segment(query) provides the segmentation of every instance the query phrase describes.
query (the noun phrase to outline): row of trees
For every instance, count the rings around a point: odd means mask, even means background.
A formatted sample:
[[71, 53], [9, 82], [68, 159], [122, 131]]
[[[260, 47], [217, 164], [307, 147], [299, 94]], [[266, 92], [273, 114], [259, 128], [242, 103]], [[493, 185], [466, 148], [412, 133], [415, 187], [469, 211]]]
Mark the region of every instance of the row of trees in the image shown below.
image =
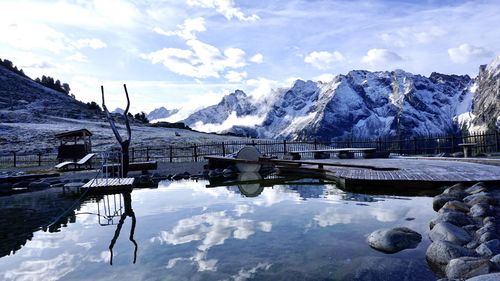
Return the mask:
[[[145, 124], [149, 123], [149, 121], [145, 113], [143, 112], [142, 112], [134, 115], [130, 113], [127, 114], [128, 117], [135, 120]], [[96, 102], [92, 101], [93, 102], [89, 102], [85, 105], [87, 105], [88, 109], [101, 112], [102, 110], [101, 108]]]
[[69, 95], [71, 89], [68, 83], [61, 83], [60, 80], [56, 80], [52, 77], [43, 75], [41, 79], [36, 77], [35, 82], [36, 82], [42, 85], [62, 93]]
[[0, 59], [0, 65], [1, 65], [10, 70], [22, 76], [27, 77], [22, 69], [18, 69], [16, 65], [15, 67], [12, 62], [12, 61], [5, 59], [4, 60]]
[[[61, 83], [60, 81], [48, 76], [43, 75], [41, 78], [36, 78], [34, 81], [44, 86], [65, 94], [70, 95], [71, 89], [68, 83]], [[4, 67], [13, 72], [25, 77], [29, 77], [23, 72], [23, 70], [14, 65], [10, 60], [0, 58], [0, 65]], [[141, 112], [134, 115], [128, 112], [128, 117], [136, 120], [142, 123], [150, 123], [145, 113]], [[93, 101], [86, 104], [89, 109], [101, 112], [102, 110], [100, 106], [95, 102]], [[74, 98], [74, 94], [70, 96]]]

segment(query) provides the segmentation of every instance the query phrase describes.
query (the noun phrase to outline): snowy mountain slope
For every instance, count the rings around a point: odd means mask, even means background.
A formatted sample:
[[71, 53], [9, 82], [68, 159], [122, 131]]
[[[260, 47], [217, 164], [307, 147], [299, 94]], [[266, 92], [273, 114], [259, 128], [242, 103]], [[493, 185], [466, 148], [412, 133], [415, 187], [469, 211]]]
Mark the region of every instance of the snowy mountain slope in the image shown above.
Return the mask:
[[240, 91], [231, 107], [224, 102], [195, 113], [185, 120], [187, 125], [204, 124], [204, 129], [219, 128], [217, 124], [224, 124], [233, 111], [238, 107], [238, 116], [241, 120], [246, 116], [264, 116], [261, 123], [235, 126], [226, 130], [260, 137], [275, 138], [302, 139], [310, 138], [329, 139], [339, 137], [372, 137], [393, 136], [399, 134], [404, 136], [454, 133], [459, 130], [456, 117], [470, 109], [472, 79], [468, 76], [448, 75], [433, 73], [429, 78], [398, 70], [390, 72], [375, 72], [356, 70], [344, 75], [338, 75], [328, 83], [297, 80], [292, 87], [275, 91], [272, 105], [250, 99]]
[[476, 79], [477, 88], [474, 96], [471, 123], [471, 130], [483, 130], [500, 128], [500, 56], [497, 56], [490, 64], [481, 66], [478, 77]]
[[27, 77], [19, 75], [1, 66], [0, 67], [0, 122], [29, 122], [37, 120], [42, 120], [49, 116], [54, 116], [75, 118], [82, 119], [99, 119], [105, 116], [94, 110], [89, 109], [87, 105], [65, 94], [46, 87], [39, 84]]
[[155, 122], [155, 120], [167, 118], [175, 114], [179, 111], [178, 109], [174, 109], [170, 110], [164, 107], [160, 107], [153, 110], [149, 113], [147, 115], [148, 120], [151, 122]]
[[237, 117], [253, 115], [257, 110], [256, 105], [252, 103], [251, 98], [246, 95], [243, 91], [237, 90], [235, 92], [225, 96], [222, 99], [218, 104], [207, 107], [192, 114], [186, 119], [183, 122], [189, 126], [196, 129], [202, 124], [204, 125], [209, 124], [221, 124], [229, 118], [230, 116]]

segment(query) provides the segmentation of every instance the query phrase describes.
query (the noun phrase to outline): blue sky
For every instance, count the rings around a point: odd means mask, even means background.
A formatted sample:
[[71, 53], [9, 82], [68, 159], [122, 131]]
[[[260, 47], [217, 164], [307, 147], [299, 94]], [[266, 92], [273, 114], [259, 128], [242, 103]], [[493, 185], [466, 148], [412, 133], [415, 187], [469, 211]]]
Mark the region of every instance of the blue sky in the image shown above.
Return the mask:
[[487, 63], [500, 53], [500, 1], [494, 1], [283, 1], [217, 0], [177, 0], [167, 1], [147, 0], [43, 1], [1, 0], [0, 5], [0, 57], [10, 59], [33, 78], [46, 74], [69, 83], [77, 99], [100, 102], [100, 84], [106, 87], [108, 108], [124, 107], [122, 84], [126, 82], [131, 96], [132, 112], [149, 111], [162, 105], [168, 108], [182, 107], [189, 111], [199, 107], [217, 103], [223, 95], [240, 88], [255, 96], [267, 93], [271, 87], [288, 86], [297, 78], [327, 81], [337, 74], [344, 74], [353, 69], [384, 70], [402, 69], [414, 73], [428, 75], [433, 72], [477, 75], [478, 65]]

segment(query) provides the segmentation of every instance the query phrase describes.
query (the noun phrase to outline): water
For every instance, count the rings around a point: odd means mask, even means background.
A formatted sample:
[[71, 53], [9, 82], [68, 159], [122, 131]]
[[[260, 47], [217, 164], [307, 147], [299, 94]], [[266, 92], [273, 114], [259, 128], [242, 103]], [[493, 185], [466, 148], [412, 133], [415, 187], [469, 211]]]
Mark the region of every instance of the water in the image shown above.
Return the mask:
[[[425, 260], [425, 251], [428, 246], [428, 222], [436, 216], [432, 208], [432, 199], [428, 197], [369, 195], [342, 192], [333, 184], [323, 184], [315, 180], [304, 180], [295, 185], [278, 185], [262, 188], [257, 185], [206, 188], [207, 181], [190, 181], [162, 182], [157, 189], [137, 189], [128, 195], [118, 194], [89, 198], [47, 231], [36, 229], [45, 226], [78, 198], [77, 194], [52, 190], [0, 198], [0, 210], [2, 214], [0, 236], [0, 279], [7, 280], [280, 280], [432, 280], [436, 279]], [[370, 248], [366, 242], [366, 236], [376, 229], [406, 225], [422, 234], [423, 239], [417, 248], [405, 250], [395, 254], [385, 254]], [[113, 249], [112, 266], [111, 261], [110, 244]]]

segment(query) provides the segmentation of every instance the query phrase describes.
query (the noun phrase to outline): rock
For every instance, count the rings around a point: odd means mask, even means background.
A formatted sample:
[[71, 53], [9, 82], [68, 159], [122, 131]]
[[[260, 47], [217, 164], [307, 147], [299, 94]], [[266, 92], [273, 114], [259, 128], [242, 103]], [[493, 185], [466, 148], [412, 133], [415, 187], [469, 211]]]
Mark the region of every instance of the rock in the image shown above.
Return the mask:
[[466, 256], [474, 256], [475, 252], [474, 251], [452, 243], [445, 241], [435, 241], [427, 248], [426, 255], [427, 260], [432, 263], [436, 265], [446, 265], [450, 260], [461, 257]]
[[432, 241], [437, 241], [441, 240], [450, 242], [461, 245], [465, 244], [471, 241], [472, 239], [471, 235], [468, 232], [461, 228], [452, 224], [445, 222], [441, 222], [436, 224], [432, 230], [430, 231], [429, 236]]
[[437, 218], [436, 218], [430, 222], [430, 228], [431, 230], [434, 226], [434, 225], [440, 222], [447, 222], [457, 226], [463, 226], [473, 224], [474, 222], [471, 218], [464, 213], [463, 212], [455, 211], [450, 211], [439, 214]]
[[448, 201], [454, 201], [460, 199], [454, 194], [439, 194], [433, 198], [433, 208], [435, 211], [439, 211]]
[[464, 185], [460, 183], [459, 183], [445, 189], [442, 194], [451, 194], [456, 196], [457, 198], [462, 199], [468, 195], [468, 193], [464, 191]]
[[470, 194], [474, 194], [482, 192], [487, 192], [488, 190], [485, 186], [483, 182], [480, 182], [466, 189], [465, 191]]
[[486, 204], [495, 205], [497, 204], [497, 200], [494, 198], [490, 196], [484, 195], [480, 195], [482, 196], [476, 196], [467, 202], [470, 206], [477, 204]]
[[487, 216], [489, 217], [485, 217], [483, 220], [483, 224], [486, 224], [492, 222], [496, 222], [496, 221], [495, 217], [491, 216]]
[[456, 200], [452, 201], [450, 201], [446, 202], [442, 208], [443, 209], [449, 209], [458, 211], [466, 213], [469, 212], [469, 208], [470, 209], [467, 204], [464, 203]]
[[468, 213], [473, 217], [483, 217], [488, 216], [491, 214], [490, 205], [486, 204], [475, 204], [470, 208], [470, 212]]
[[478, 241], [474, 240], [472, 240], [472, 241], [466, 244], [465, 246], [467, 249], [471, 249], [473, 250], [477, 248], [480, 244]]
[[371, 233], [368, 237], [367, 242], [371, 247], [384, 252], [389, 253], [393, 253], [398, 252], [402, 250], [410, 248], [414, 248], [421, 242], [422, 236], [418, 233], [408, 228], [404, 227], [397, 227], [390, 229], [383, 229], [377, 230]]
[[451, 154], [451, 156], [456, 158], [460, 158], [464, 157], [464, 153], [462, 152], [455, 152]]
[[50, 188], [51, 186], [50, 184], [42, 181], [37, 181], [39, 182], [31, 182], [28, 187], [30, 188], [28, 189], [43, 189]]
[[480, 275], [489, 273], [490, 263], [488, 259], [472, 257], [459, 257], [461, 258], [452, 259], [448, 264], [445, 270], [447, 278], [454, 279], [462, 279], [469, 278]]
[[496, 254], [498, 255], [493, 256], [490, 260], [493, 270], [498, 271], [500, 270], [500, 254]]
[[472, 225], [468, 225], [461, 227], [469, 233], [472, 234], [479, 228], [475, 225], [471, 224]]
[[476, 231], [476, 235], [479, 236], [479, 237], [488, 232], [495, 232], [495, 227], [491, 225], [486, 225], [480, 228]]
[[492, 232], [489, 231], [484, 233], [480, 236], [479, 241], [481, 243], [482, 243], [492, 240], [496, 238], [496, 235]]
[[477, 200], [478, 198], [487, 197], [492, 197], [486, 192], [480, 192], [478, 193], [472, 194], [463, 198], [463, 202], [471, 206], [474, 204], [468, 204], [473, 200]]
[[494, 239], [481, 244], [476, 249], [476, 253], [482, 256], [489, 257], [496, 256], [494, 255], [500, 254], [500, 240], [496, 239]]
[[303, 280], [312, 279], [316, 280], [320, 279], [339, 280], [367, 280], [374, 281], [405, 280], [435, 280], [435, 274], [427, 267], [420, 262], [406, 258], [399, 258], [392, 256], [379, 257], [373, 256], [361, 256], [350, 259], [348, 263], [342, 266], [340, 266], [330, 274], [329, 278], [321, 278], [317, 274], [314, 279], [311, 275], [305, 276], [301, 276], [296, 274], [287, 276], [283, 279], [280, 273], [279, 279], [284, 280]]
[[487, 274], [474, 277], [466, 280], [467, 281], [496, 281], [500, 280], [500, 273], [489, 273], [491, 274]]

